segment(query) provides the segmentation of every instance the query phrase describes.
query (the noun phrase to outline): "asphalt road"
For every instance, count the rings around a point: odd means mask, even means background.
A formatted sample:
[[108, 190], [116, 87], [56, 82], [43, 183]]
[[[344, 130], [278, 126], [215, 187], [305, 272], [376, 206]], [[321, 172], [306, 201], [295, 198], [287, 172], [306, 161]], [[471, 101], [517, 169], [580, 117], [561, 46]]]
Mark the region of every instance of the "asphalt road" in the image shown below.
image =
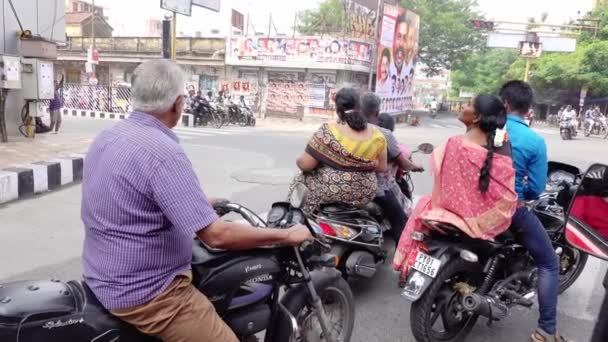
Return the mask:
[[[266, 212], [272, 202], [285, 199], [287, 185], [295, 172], [295, 158], [302, 150], [312, 131], [308, 129], [294, 130], [229, 127], [220, 130], [201, 128], [190, 129], [178, 128], [177, 133], [195, 168], [205, 192], [211, 196], [228, 198], [261, 213]], [[0, 283], [13, 280], [47, 278], [53, 277], [67, 280], [81, 277], [80, 259], [83, 231], [79, 214], [80, 206], [80, 186], [76, 185], [62, 190], [0, 207]], [[395, 276], [387, 261], [373, 280], [351, 283], [356, 298], [357, 316], [353, 341], [383, 341], [400, 342], [413, 341], [409, 326], [409, 305], [400, 295]], [[575, 341], [588, 341], [603, 294], [601, 283], [606, 267], [598, 260], [592, 257], [585, 270], [573, 287], [560, 297], [559, 310], [559, 329], [567, 336]], [[586, 167], [593, 162], [608, 163], [608, 156], [605, 152], [608, 141], [592, 138], [563, 142], [555, 129], [541, 127], [538, 131], [546, 137], [551, 159]], [[527, 341], [529, 334], [536, 327], [537, 310], [515, 309], [510, 317], [488, 328], [481, 319], [467, 341]], [[443, 116], [436, 120], [424, 118], [420, 127], [398, 127], [396, 135], [401, 142], [413, 147], [422, 142], [441, 144], [447, 137], [463, 132], [462, 128], [454, 118]], [[111, 123], [74, 118], [65, 120], [65, 131], [98, 132]], [[414, 177], [416, 195], [427, 193], [431, 188], [431, 178], [427, 172]], [[418, 155], [418, 161], [425, 163], [427, 158]]]

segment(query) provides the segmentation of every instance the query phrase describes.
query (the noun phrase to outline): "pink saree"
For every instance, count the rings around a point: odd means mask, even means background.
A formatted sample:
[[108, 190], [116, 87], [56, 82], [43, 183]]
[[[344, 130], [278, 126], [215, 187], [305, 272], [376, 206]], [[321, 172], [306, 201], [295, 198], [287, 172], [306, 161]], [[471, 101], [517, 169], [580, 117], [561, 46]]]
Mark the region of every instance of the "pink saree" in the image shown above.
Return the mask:
[[512, 158], [495, 153], [490, 174], [489, 190], [483, 194], [478, 190], [479, 174], [487, 155], [487, 150], [480, 146], [465, 141], [462, 136], [450, 138], [446, 144], [436, 149], [431, 158], [432, 169], [434, 177], [433, 193], [421, 198], [408, 221], [399, 242], [393, 261], [393, 268], [400, 271], [405, 276], [413, 263], [418, 249], [418, 242], [413, 240], [411, 234], [415, 231], [423, 232], [427, 229], [422, 222], [426, 220], [452, 224], [471, 237], [481, 239], [491, 239], [507, 230], [511, 223], [511, 218], [517, 207], [517, 195], [514, 189], [514, 172]]

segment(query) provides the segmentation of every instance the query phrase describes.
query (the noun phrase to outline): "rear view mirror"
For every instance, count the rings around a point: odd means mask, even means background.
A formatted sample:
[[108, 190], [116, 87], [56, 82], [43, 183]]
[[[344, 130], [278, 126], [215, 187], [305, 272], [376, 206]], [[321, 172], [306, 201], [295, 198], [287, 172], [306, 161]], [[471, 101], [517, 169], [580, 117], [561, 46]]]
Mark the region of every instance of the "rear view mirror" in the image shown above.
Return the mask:
[[290, 198], [290, 205], [294, 208], [300, 209], [303, 205], [305, 202], [306, 198], [308, 194], [308, 190], [306, 186], [302, 183], [296, 183], [291, 193]]
[[433, 152], [434, 148], [434, 147], [432, 144], [428, 143], [423, 143], [418, 146], [418, 150], [425, 154], [430, 154]]
[[604, 260], [608, 260], [608, 166], [600, 164], [594, 164], [588, 170], [581, 179], [577, 190], [570, 204], [565, 232], [566, 238], [569, 244], [583, 252], [590, 254]]

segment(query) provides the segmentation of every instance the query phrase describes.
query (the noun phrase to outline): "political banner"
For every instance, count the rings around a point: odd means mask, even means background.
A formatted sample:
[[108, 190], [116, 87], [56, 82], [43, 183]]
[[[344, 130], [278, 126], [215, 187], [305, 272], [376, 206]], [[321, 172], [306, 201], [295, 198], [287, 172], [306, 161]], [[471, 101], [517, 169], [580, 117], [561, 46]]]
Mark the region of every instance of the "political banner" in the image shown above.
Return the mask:
[[377, 9], [377, 4], [373, 0], [370, 8], [360, 1], [354, 0], [344, 0], [344, 4], [348, 19], [349, 26], [348, 29], [348, 37], [367, 40], [374, 40], [376, 21], [378, 20]]
[[385, 4], [380, 29], [380, 37], [378, 47], [378, 60], [375, 92], [382, 100], [382, 106], [381, 111], [389, 113], [400, 113], [413, 108], [413, 97], [414, 93], [413, 84], [418, 48], [419, 16], [413, 12], [396, 5]]
[[303, 37], [291, 38], [261, 37], [233, 37], [230, 41], [230, 53], [227, 61], [249, 60], [253, 60], [262, 62], [267, 61], [320, 63], [347, 64], [371, 66], [371, 43], [359, 40], [348, 40], [337, 38]]

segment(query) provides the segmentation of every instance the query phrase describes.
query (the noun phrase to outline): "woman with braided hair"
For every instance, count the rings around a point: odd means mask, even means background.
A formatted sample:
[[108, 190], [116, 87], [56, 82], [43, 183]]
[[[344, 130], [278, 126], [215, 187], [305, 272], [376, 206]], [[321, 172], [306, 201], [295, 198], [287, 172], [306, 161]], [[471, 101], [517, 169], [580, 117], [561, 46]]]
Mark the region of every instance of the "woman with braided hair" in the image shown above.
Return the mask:
[[459, 116], [459, 120], [467, 127], [464, 135], [449, 138], [446, 144], [435, 149], [431, 158], [434, 180], [433, 192], [419, 201], [402, 235], [393, 260], [393, 267], [401, 272], [402, 277], [406, 277], [418, 247], [411, 237], [412, 231], [425, 231], [423, 220], [435, 221], [453, 225], [473, 238], [484, 239], [491, 239], [508, 229], [511, 223], [511, 218], [517, 207], [517, 194], [514, 188], [515, 173], [511, 156], [511, 147], [504, 129], [507, 119], [503, 103], [497, 96], [483, 94], [475, 97]]

